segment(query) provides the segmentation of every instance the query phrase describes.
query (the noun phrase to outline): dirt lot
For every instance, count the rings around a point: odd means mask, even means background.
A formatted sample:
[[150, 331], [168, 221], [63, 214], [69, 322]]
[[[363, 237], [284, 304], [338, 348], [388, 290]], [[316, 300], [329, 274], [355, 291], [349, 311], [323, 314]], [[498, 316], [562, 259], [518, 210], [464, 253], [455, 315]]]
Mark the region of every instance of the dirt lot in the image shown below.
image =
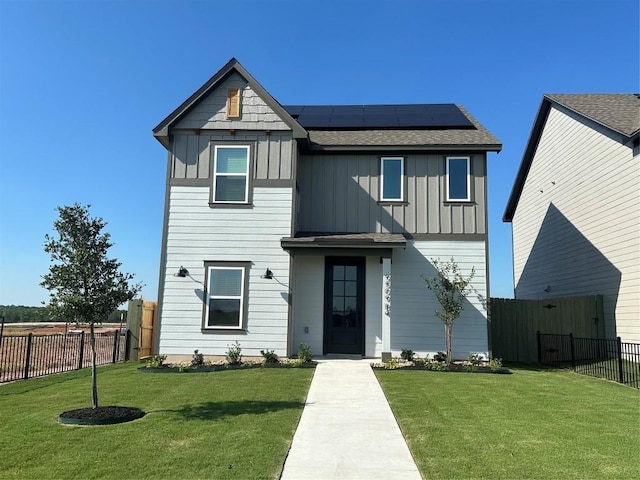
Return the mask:
[[[39, 335], [47, 335], [64, 334], [68, 332], [77, 332], [82, 331], [89, 332], [89, 327], [86, 325], [80, 325], [77, 329], [75, 323], [36, 322], [38, 323], [5, 323], [2, 334], [7, 336], [12, 335], [27, 335], [31, 333]], [[95, 332], [109, 332], [118, 329], [121, 325], [118, 323], [105, 323], [96, 326]], [[126, 328], [123, 324], [121, 328]]]

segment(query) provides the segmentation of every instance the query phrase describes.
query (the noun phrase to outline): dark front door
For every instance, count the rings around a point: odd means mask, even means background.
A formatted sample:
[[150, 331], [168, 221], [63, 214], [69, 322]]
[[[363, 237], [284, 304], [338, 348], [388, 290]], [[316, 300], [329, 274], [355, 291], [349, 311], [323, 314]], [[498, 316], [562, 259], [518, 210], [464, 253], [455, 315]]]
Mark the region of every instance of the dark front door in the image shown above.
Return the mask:
[[325, 271], [325, 320], [324, 347], [325, 353], [364, 354], [364, 325], [365, 277], [365, 259], [361, 257], [356, 258], [348, 257], [327, 257]]

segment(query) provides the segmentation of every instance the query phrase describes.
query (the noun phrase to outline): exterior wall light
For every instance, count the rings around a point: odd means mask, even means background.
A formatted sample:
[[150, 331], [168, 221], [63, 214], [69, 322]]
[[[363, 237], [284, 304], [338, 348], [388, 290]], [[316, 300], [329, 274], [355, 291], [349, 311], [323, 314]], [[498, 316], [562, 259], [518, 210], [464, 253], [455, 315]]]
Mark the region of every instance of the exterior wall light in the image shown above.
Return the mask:
[[269, 279], [269, 280], [273, 279], [273, 272], [268, 268], [267, 267], [265, 274], [260, 277], [264, 279]]
[[177, 274], [178, 277], [182, 277], [183, 278], [190, 274], [189, 273], [187, 269], [184, 267], [182, 266], [181, 265]]

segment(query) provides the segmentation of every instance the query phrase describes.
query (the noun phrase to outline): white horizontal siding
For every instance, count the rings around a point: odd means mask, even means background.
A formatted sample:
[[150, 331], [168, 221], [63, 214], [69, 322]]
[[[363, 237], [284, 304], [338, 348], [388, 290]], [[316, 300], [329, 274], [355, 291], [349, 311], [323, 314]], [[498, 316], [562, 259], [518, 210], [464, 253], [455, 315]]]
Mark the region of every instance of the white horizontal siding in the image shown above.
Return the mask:
[[[640, 201], [640, 164], [630, 148], [578, 120], [575, 115], [552, 108], [546, 123], [513, 219], [514, 261], [514, 277], [517, 298], [544, 298], [548, 296], [563, 296], [603, 294], [607, 336], [620, 335], [624, 341], [640, 342], [640, 216], [638, 212]], [[549, 292], [543, 291], [549, 285]]]
[[464, 275], [468, 275], [474, 267], [475, 273], [472, 285], [477, 292], [468, 296], [461, 315], [454, 323], [452, 346], [454, 358], [465, 359], [472, 352], [488, 356], [488, 336], [486, 311], [483, 306], [482, 299], [486, 298], [486, 257], [485, 242], [471, 241], [419, 241], [408, 241], [406, 249], [394, 249], [391, 272], [392, 286], [391, 311], [391, 338], [392, 354], [397, 355], [404, 349], [412, 349], [421, 356], [445, 350], [444, 324], [434, 313], [442, 308], [432, 292], [426, 288], [425, 283], [421, 276], [431, 277], [435, 276], [435, 270], [430, 259], [439, 259], [446, 262], [453, 257]]
[[[229, 345], [236, 341], [240, 343], [244, 354], [259, 356], [262, 349], [274, 349], [279, 356], [287, 353], [288, 292], [286, 287], [289, 283], [289, 256], [280, 246], [280, 239], [291, 234], [291, 188], [253, 188], [253, 207], [248, 209], [226, 208], [209, 208], [209, 187], [171, 186], [166, 251], [166, 272], [162, 307], [159, 350], [161, 354], [176, 355], [192, 354], [195, 349], [207, 355], [224, 355]], [[246, 331], [202, 331], [205, 272], [204, 261], [223, 261], [250, 262]], [[279, 282], [260, 278], [269, 267]], [[175, 275], [181, 265], [188, 269], [190, 277], [182, 278]]]

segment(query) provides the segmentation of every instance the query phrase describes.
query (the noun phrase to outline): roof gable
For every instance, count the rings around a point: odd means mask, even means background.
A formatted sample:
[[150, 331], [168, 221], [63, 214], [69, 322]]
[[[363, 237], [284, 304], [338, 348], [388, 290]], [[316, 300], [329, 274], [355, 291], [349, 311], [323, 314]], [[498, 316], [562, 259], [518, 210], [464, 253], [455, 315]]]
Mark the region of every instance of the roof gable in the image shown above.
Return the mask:
[[503, 217], [503, 222], [511, 222], [515, 213], [517, 206], [550, 110], [552, 106], [568, 109], [584, 119], [585, 123], [594, 122], [613, 134], [624, 143], [636, 141], [640, 133], [640, 97], [635, 94], [545, 94], [538, 111], [514, 183]]
[[294, 138], [307, 138], [307, 132], [242, 66], [235, 58], [233, 58], [215, 74], [202, 86], [162, 121], [152, 130], [154, 135], [164, 146], [168, 148], [169, 144], [168, 140], [170, 128], [178, 124], [188, 113], [192, 111], [212, 92], [226, 80], [235, 72], [245, 79], [248, 85], [274, 112], [284, 123], [290, 127], [293, 132]]

